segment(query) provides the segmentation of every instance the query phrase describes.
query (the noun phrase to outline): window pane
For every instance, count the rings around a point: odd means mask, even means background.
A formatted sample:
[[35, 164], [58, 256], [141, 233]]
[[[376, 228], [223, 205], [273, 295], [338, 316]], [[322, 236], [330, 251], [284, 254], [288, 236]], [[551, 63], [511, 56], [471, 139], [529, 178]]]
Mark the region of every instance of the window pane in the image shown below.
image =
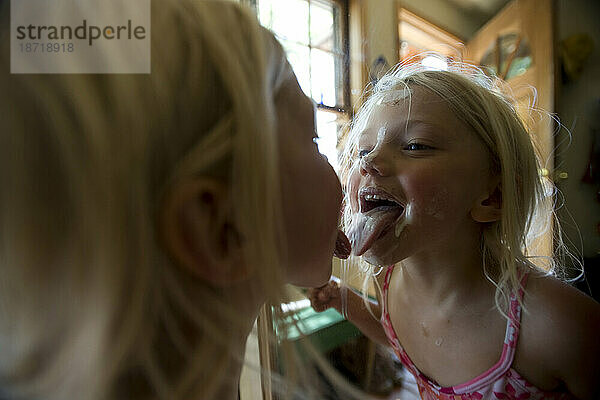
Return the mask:
[[338, 117], [336, 113], [324, 111], [325, 110], [317, 110], [317, 133], [319, 137], [317, 141], [319, 151], [326, 156], [329, 162], [333, 167], [336, 172], [339, 170], [339, 165], [337, 147]]
[[285, 40], [280, 40], [281, 43], [286, 53], [288, 59], [292, 67], [300, 85], [305, 94], [310, 97], [311, 96], [310, 63], [310, 52], [308, 47]]
[[338, 50], [340, 46], [336, 42], [337, 40], [334, 29], [334, 5], [330, 4], [312, 1], [310, 7], [310, 32], [311, 46], [330, 51]]
[[271, 30], [282, 44], [285, 50], [303, 91], [319, 104], [331, 107], [345, 107], [344, 89], [346, 72], [345, 58], [342, 43], [343, 36], [341, 19], [342, 9], [340, 5], [334, 1], [328, 0], [253, 0], [261, 24]]
[[315, 102], [329, 106], [336, 106], [336, 77], [335, 60], [333, 54], [317, 49], [312, 49], [311, 54], [311, 66], [312, 88], [312, 96]]
[[309, 43], [309, 31], [308, 27], [309, 15], [309, 3], [305, 0], [259, 0], [257, 4], [259, 19], [262, 24], [273, 31], [280, 39], [284, 39], [308, 45]]

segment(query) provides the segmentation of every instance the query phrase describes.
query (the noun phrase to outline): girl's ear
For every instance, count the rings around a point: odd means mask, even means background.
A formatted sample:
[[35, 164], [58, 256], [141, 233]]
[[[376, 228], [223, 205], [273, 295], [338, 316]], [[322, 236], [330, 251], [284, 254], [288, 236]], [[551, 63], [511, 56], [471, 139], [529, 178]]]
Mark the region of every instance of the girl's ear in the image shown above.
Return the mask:
[[233, 220], [233, 207], [228, 187], [220, 181], [211, 178], [199, 177], [176, 183], [165, 196], [160, 213], [160, 229], [166, 250], [175, 262], [193, 275], [216, 287], [225, 287], [246, 279], [251, 272], [243, 255], [243, 240]]
[[494, 222], [500, 220], [502, 215], [502, 192], [500, 182], [493, 186], [492, 190], [487, 193], [478, 199], [475, 205], [471, 210], [471, 215], [474, 220], [481, 223]]

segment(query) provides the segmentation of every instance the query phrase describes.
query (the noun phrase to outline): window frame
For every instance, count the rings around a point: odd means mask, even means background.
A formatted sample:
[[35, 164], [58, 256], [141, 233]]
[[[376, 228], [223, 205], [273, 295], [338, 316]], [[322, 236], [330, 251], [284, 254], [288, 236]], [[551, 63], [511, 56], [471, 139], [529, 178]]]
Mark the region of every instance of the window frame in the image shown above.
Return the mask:
[[[342, 85], [342, 104], [337, 104], [334, 106], [329, 106], [315, 101], [317, 109], [338, 114], [341, 118], [350, 118], [352, 109], [350, 85], [350, 53], [349, 30], [349, 0], [305, 0], [310, 6], [310, 2], [332, 3], [336, 4], [340, 9], [339, 22], [340, 26], [338, 31], [342, 34], [341, 41], [342, 63], [340, 70], [341, 76], [340, 81]], [[257, 0], [241, 0], [252, 8], [258, 17]], [[320, 47], [313, 47], [310, 43], [306, 46], [309, 50], [316, 49]]]

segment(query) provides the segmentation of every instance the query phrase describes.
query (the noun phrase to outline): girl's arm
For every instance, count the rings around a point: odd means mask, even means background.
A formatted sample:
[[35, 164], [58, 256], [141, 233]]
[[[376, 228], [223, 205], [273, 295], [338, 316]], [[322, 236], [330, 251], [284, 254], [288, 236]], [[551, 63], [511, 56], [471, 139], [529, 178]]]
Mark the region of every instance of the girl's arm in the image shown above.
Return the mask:
[[[329, 308], [334, 308], [343, 315], [346, 314], [346, 318], [352, 323], [366, 336], [373, 341], [379, 344], [388, 345], [388, 341], [380, 322], [381, 309], [378, 302], [369, 300], [369, 305], [373, 315], [369, 312], [362, 296], [350, 289], [341, 289], [333, 279], [326, 285], [319, 288], [313, 288], [308, 290], [307, 295], [311, 302], [312, 307], [319, 313]], [[346, 290], [347, 302], [347, 306], [343, 311], [342, 306], [342, 290]]]
[[528, 367], [534, 377], [536, 372], [544, 371], [546, 377], [552, 378], [578, 399], [589, 400], [600, 398], [600, 342], [600, 304], [576, 289], [551, 277], [530, 277], [527, 284], [526, 307], [529, 311], [526, 315], [519, 340], [519, 346], [522, 353], [522, 364]]
[[558, 350], [557, 358], [560, 362], [559, 378], [566, 384], [568, 390], [579, 399], [600, 399], [600, 341], [598, 340], [600, 332], [600, 305], [589, 297], [573, 288], [569, 287], [561, 305], [556, 308], [562, 308], [561, 316], [555, 316], [555, 320], [560, 327], [557, 331], [562, 333], [562, 337], [554, 339], [562, 345]]

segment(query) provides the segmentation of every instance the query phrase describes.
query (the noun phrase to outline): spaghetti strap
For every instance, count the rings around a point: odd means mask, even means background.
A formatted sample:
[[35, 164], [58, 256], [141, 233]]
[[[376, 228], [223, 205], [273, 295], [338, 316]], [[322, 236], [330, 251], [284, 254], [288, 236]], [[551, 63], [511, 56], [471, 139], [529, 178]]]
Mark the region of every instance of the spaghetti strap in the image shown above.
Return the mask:
[[498, 362], [487, 371], [475, 378], [463, 384], [457, 385], [452, 387], [452, 392], [458, 394], [472, 392], [478, 389], [492, 384], [498, 380], [510, 370], [513, 363], [520, 330], [521, 307], [520, 303], [523, 297], [525, 284], [527, 279], [528, 274], [524, 273], [520, 281], [521, 287], [511, 294], [509, 310], [502, 353]]

